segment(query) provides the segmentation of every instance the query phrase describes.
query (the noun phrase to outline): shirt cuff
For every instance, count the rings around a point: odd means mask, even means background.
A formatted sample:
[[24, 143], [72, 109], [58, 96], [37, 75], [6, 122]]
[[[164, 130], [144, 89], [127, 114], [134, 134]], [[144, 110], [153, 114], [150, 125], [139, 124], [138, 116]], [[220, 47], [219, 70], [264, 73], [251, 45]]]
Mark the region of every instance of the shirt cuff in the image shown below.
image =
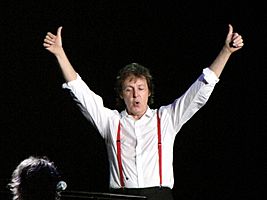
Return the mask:
[[64, 89], [68, 89], [72, 86], [76, 84], [77, 81], [78, 83], [81, 79], [81, 78], [77, 72], [77, 78], [76, 79], [62, 84], [62, 88]]
[[211, 84], [215, 84], [220, 81], [219, 80], [219, 79], [213, 71], [208, 68], [204, 68], [206, 69], [203, 69], [204, 78], [207, 83]]

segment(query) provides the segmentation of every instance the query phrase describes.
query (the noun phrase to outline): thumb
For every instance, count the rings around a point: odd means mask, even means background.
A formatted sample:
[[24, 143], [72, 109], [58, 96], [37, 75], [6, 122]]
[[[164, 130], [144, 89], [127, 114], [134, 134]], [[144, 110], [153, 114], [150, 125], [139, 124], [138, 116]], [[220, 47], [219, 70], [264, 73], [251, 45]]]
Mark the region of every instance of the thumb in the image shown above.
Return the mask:
[[227, 25], [229, 26], [229, 30], [228, 34], [232, 34], [233, 32], [233, 28], [231, 24]]
[[228, 38], [231, 38], [233, 33], [233, 28], [231, 24], [227, 25], [229, 26], [228, 34]]
[[57, 36], [60, 36], [61, 38], [61, 31], [63, 27], [61, 25], [57, 30]]

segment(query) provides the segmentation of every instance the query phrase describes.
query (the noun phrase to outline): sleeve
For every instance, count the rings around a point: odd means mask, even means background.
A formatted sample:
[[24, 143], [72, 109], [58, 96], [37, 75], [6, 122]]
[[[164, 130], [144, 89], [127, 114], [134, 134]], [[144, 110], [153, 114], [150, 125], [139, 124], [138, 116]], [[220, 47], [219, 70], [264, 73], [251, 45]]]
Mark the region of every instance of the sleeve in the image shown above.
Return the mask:
[[67, 89], [69, 90], [72, 97], [78, 106], [80, 110], [87, 120], [91, 122], [93, 126], [97, 129], [102, 136], [103, 137], [105, 137], [108, 129], [109, 127], [109, 118], [110, 118], [112, 114], [113, 116], [115, 111], [113, 111], [105, 107], [104, 106], [102, 98], [91, 90], [90, 89], [78, 74], [77, 75], [77, 79], [63, 84], [62, 87], [63, 89]]
[[214, 85], [219, 82], [219, 79], [213, 71], [208, 68], [204, 68], [206, 69], [203, 69], [203, 77], [205, 81], [209, 84]]
[[167, 121], [170, 121], [172, 124], [176, 133], [177, 133], [186, 122], [202, 107], [205, 105], [209, 98], [216, 84], [219, 80], [215, 73], [208, 68], [204, 68], [202, 73], [198, 78], [189, 88], [183, 95], [176, 99], [173, 103], [166, 106], [161, 107], [162, 111], [162, 115], [165, 115], [167, 119], [168, 117]]

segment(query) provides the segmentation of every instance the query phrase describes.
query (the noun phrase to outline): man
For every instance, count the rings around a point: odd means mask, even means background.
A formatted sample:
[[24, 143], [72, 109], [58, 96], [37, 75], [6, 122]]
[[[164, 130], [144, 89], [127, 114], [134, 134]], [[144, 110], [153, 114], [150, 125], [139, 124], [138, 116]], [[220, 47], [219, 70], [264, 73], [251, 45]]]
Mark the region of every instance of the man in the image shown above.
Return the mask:
[[106, 142], [110, 167], [110, 187], [112, 192], [146, 196], [150, 199], [172, 199], [172, 189], [174, 184], [173, 165], [172, 167], [174, 138], [184, 124], [206, 103], [214, 88], [231, 54], [243, 47], [243, 38], [237, 33], [233, 33], [233, 27], [229, 24], [229, 30], [225, 42], [222, 49], [210, 66], [204, 69], [202, 74], [198, 78], [184, 94], [169, 105], [163, 106], [157, 109], [150, 109], [149, 104], [153, 97], [153, 89], [152, 78], [148, 69], [137, 63], [132, 63], [124, 67], [118, 74], [116, 87], [119, 99], [123, 101], [125, 108], [122, 112], [106, 108], [103, 104], [102, 98], [93, 92], [86, 84], [72, 66], [65, 53], [62, 44], [61, 31], [63, 27], [59, 27], [56, 35], [48, 32], [44, 40], [43, 46], [56, 56], [59, 65], [66, 83], [63, 84], [63, 88], [70, 90], [75, 101], [83, 114], [97, 129]]
[[41, 157], [31, 156], [20, 162], [20, 163], [13, 172], [12, 175], [11, 181], [8, 186], [11, 192], [12, 192], [13, 200], [58, 200], [60, 196], [60, 192], [66, 188], [66, 184], [64, 181], [60, 181], [60, 175], [58, 171], [53, 162], [49, 161], [48, 157]]

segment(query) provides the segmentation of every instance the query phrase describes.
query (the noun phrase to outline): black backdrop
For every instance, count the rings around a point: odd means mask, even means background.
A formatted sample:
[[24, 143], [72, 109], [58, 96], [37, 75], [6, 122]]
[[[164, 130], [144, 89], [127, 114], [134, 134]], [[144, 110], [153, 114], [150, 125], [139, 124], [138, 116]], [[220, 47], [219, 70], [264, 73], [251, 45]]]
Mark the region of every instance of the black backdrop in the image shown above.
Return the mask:
[[1, 165], [0, 176], [2, 192], [7, 192], [6, 187], [12, 172], [19, 162], [30, 155], [45, 155], [54, 161], [63, 174], [70, 190], [93, 192], [108, 192], [108, 166], [104, 142], [93, 127], [85, 120], [67, 94], [61, 87], [63, 80], [54, 57], [42, 47], [42, 43], [47, 31], [56, 32], [57, 27], [62, 25], [63, 46], [76, 70], [94, 91], [102, 96], [107, 107], [114, 108], [114, 82], [117, 71], [123, 66], [131, 62], [138, 62], [150, 68], [154, 78], [156, 88], [154, 108], [169, 103], [184, 92], [200, 73], [202, 69], [210, 64], [222, 46], [228, 30], [228, 23], [232, 23], [234, 30], [244, 35], [245, 47], [231, 57], [209, 101], [181, 130], [175, 141], [174, 160], [175, 180], [174, 195], [180, 199], [261, 199], [254, 197], [262, 195], [266, 171], [262, 162], [266, 151], [263, 140], [264, 130], [261, 113], [264, 109], [264, 81], [263, 48], [266, 44], [266, 9], [255, 1], [248, 3], [229, 2], [163, 1], [159, 2], [147, 1], [69, 1], [65, 2], [31, 1], [1, 1], [1, 24], [1, 118], [0, 151]]

